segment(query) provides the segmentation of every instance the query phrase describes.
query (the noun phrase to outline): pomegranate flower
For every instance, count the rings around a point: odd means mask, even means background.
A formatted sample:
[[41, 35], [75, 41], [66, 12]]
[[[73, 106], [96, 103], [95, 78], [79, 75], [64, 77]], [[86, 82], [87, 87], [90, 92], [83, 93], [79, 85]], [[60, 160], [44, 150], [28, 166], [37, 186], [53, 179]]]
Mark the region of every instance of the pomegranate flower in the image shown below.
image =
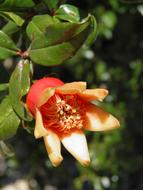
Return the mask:
[[102, 101], [109, 92], [105, 89], [86, 89], [86, 82], [74, 82], [65, 84], [60, 80], [56, 78], [48, 77], [36, 81], [32, 86], [28, 94], [27, 99], [27, 106], [32, 115], [36, 119], [35, 126], [34, 134], [35, 138], [43, 137], [44, 141], [48, 154], [53, 166], [58, 166], [63, 159], [61, 153], [61, 142], [68, 151], [83, 165], [88, 165], [90, 161], [87, 144], [86, 138], [82, 130], [97, 131], [104, 131], [113, 129], [119, 127], [119, 121], [115, 117], [99, 108], [98, 106], [92, 104], [91, 101], [96, 100]]

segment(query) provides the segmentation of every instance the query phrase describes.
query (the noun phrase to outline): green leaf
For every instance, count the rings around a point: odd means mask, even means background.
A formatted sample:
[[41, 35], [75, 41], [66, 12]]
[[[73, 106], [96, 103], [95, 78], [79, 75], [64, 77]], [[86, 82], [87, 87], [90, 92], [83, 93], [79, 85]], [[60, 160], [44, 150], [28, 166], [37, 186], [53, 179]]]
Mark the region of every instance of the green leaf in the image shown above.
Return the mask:
[[70, 40], [81, 32], [88, 27], [89, 23], [88, 22], [78, 23], [71, 23], [67, 22], [61, 23], [62, 22], [54, 24], [53, 24], [49, 26], [45, 29], [45, 32], [40, 35], [40, 37], [35, 39], [31, 45], [31, 49], [37, 49], [42, 48], [53, 45], [60, 44], [69, 40]]
[[[41, 23], [39, 23], [39, 19], [41, 19], [41, 16], [36, 16], [36, 20], [34, 17], [31, 24], [28, 25], [32, 26], [32, 28], [28, 27], [27, 31], [29, 36], [31, 37], [32, 31], [34, 35], [33, 41], [31, 45], [31, 50], [29, 51], [29, 55], [32, 61], [39, 64], [44, 65], [51, 66], [60, 64], [67, 59], [71, 58], [82, 45], [85, 41], [89, 35], [91, 31], [91, 16], [87, 17], [84, 21], [77, 23], [62, 22], [58, 22], [51, 18], [50, 18], [51, 23], [50, 25], [46, 19], [45, 21], [46, 23], [42, 22], [44, 23], [41, 28]], [[34, 23], [34, 27], [33, 27], [33, 23]], [[35, 26], [35, 31], [34, 29]]]
[[0, 11], [0, 15], [9, 20], [11, 20], [16, 23], [17, 26], [22, 26], [24, 22], [24, 19], [23, 19], [18, 15], [12, 12]]
[[58, 4], [58, 0], [44, 0], [44, 3], [48, 6], [49, 10], [55, 10], [56, 9]]
[[71, 45], [73, 44], [67, 43], [62, 43], [62, 44], [49, 47], [45, 48], [38, 49], [34, 50], [31, 50], [30, 54], [30, 58], [36, 63], [47, 66], [51, 66], [60, 64], [64, 61], [69, 58], [71, 58], [74, 53], [74, 51], [75, 51], [73, 46]]
[[20, 120], [15, 113], [11, 105], [9, 97], [4, 98], [0, 104], [0, 140], [4, 140], [10, 138], [15, 135], [15, 134], [20, 123]]
[[25, 95], [26, 95], [29, 90], [30, 86], [30, 64], [28, 60], [20, 60], [15, 69], [10, 79], [10, 84], [9, 88], [10, 98], [12, 105], [17, 114], [24, 120], [31, 120], [31, 117], [29, 115], [25, 105], [24, 102], [21, 101], [21, 98]]
[[10, 157], [14, 155], [14, 153], [11, 146], [7, 143], [3, 141], [0, 141], [0, 155], [1, 155], [5, 157]]
[[8, 35], [12, 35], [12, 34], [17, 32], [20, 28], [12, 21], [10, 21], [5, 25], [4, 26], [2, 29], [2, 31]]
[[91, 15], [91, 30], [90, 34], [87, 39], [86, 41], [86, 45], [90, 46], [95, 40], [97, 36], [97, 23], [95, 17]]
[[67, 21], [72, 22], [78, 22], [80, 21], [80, 17], [79, 10], [78, 8], [72, 5], [68, 4], [64, 4], [63, 6], [62, 4], [56, 12], [55, 15], [56, 18]]
[[32, 1], [34, 0], [4, 0], [0, 5], [0, 10], [4, 9], [5, 7], [5, 11], [6, 10], [10, 8], [30, 8], [34, 6], [36, 4]]
[[3, 83], [5, 84], [0, 84], [0, 101], [8, 94], [9, 86], [9, 84], [7, 83]]
[[7, 83], [2, 83], [4, 84], [0, 84], [0, 91], [5, 91], [9, 89], [9, 84]]
[[32, 20], [28, 25], [26, 31], [28, 36], [31, 40], [36, 39], [42, 35], [43, 35], [43, 34], [48, 26], [59, 22], [57, 19], [55, 19], [48, 15], [44, 15], [40, 16], [34, 16]]
[[16, 53], [18, 50], [18, 49], [14, 43], [9, 37], [10, 36], [8, 36], [2, 31], [0, 31], [0, 59], [4, 59], [13, 55], [16, 55]]

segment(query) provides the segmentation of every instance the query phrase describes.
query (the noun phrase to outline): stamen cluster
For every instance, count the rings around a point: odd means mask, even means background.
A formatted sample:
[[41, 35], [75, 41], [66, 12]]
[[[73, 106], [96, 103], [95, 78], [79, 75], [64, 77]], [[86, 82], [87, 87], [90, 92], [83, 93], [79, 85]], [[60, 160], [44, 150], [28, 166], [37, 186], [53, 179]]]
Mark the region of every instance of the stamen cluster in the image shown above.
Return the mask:
[[84, 101], [80, 99], [77, 95], [66, 95], [56, 94], [48, 100], [46, 104], [45, 104], [41, 107], [41, 111], [44, 118], [46, 128], [48, 128], [50, 127], [58, 129], [59, 132], [63, 132], [66, 133], [75, 128], [81, 129], [83, 127], [84, 119]]

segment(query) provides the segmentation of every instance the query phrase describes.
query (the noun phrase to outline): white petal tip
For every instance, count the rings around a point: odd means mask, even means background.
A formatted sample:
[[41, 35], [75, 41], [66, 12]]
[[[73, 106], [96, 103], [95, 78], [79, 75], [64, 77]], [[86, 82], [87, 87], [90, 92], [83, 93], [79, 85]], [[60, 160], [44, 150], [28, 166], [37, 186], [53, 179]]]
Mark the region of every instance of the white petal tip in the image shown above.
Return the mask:
[[86, 122], [84, 128], [90, 131], [106, 131], [116, 129], [120, 127], [120, 124], [117, 118], [112, 115], [108, 113], [96, 106], [90, 105], [89, 108], [88, 112], [86, 114], [87, 118], [86, 116]]
[[83, 132], [84, 131], [78, 130], [73, 131], [69, 136], [66, 136], [63, 138], [61, 140], [65, 148], [74, 156], [76, 160], [80, 162], [83, 166], [88, 166], [90, 162], [90, 160], [87, 144], [86, 138]]

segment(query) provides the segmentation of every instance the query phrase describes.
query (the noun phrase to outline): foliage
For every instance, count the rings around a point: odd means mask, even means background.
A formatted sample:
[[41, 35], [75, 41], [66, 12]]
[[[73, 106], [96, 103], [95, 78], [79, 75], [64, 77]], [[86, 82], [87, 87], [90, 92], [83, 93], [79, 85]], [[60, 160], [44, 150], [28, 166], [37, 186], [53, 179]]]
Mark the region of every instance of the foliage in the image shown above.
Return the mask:
[[[59, 1], [44, 1], [40, 3], [31, 0], [27, 0], [23, 2], [16, 0], [12, 1], [7, 0], [0, 2], [0, 14], [3, 18], [4, 25], [1, 29], [0, 34], [0, 59], [3, 60], [11, 56], [15, 56], [16, 63], [17, 65], [14, 70], [9, 80], [9, 93], [10, 101], [8, 101], [4, 108], [2, 103], [1, 105], [2, 109], [5, 109], [9, 106], [13, 108], [13, 110], [23, 122], [32, 120], [28, 112], [24, 101], [24, 97], [27, 93], [29, 91], [30, 85], [32, 82], [32, 73], [31, 69], [34, 64], [38, 64], [46, 66], [50, 66], [62, 64], [66, 60], [74, 56], [74, 55], [83, 44], [84, 42], [88, 43], [90, 36], [96, 35], [96, 23], [94, 17], [90, 15], [83, 19], [80, 17], [78, 8], [72, 5], [66, 4], [59, 5]], [[0, 136], [0, 140], [6, 139], [3, 136], [12, 136], [12, 134], [15, 134], [15, 128], [11, 126], [11, 122], [8, 123], [10, 130], [3, 130], [3, 126], [1, 123], [0, 133], [4, 134]], [[7, 120], [7, 115], [1, 111], [1, 117]], [[16, 31], [16, 36], [20, 36], [15, 41], [13, 35]], [[14, 121], [15, 116], [15, 115], [10, 114]], [[47, 13], [44, 12], [44, 9], [46, 9]], [[3, 96], [4, 102], [6, 97]], [[41, 14], [42, 10], [44, 14]], [[5, 84], [1, 84], [2, 87]]]
[[[0, 99], [1, 103], [0, 112], [1, 112], [0, 121], [5, 121], [0, 126], [0, 136], [2, 141], [5, 136], [6, 140], [7, 141], [0, 143], [0, 151], [5, 153], [5, 149], [9, 151], [5, 143], [9, 142], [13, 144], [16, 156], [8, 158], [7, 169], [3, 173], [0, 185], [4, 185], [8, 181], [15, 180], [20, 177], [27, 178], [32, 189], [43, 189], [49, 184], [60, 190], [82, 190], [86, 189], [109, 190], [142, 190], [142, 186], [143, 148], [142, 140], [143, 132], [142, 125], [143, 121], [142, 116], [143, 112], [142, 93], [143, 83], [142, 76], [143, 72], [142, 41], [143, 24], [142, 23], [142, 6], [141, 1], [132, 1], [134, 4], [127, 0], [122, 1], [116, 0], [103, 1], [85, 0], [81, 2], [69, 1], [65, 2], [59, 1], [38, 1], [26, 0], [22, 3], [17, 0], [13, 1], [5, 0], [0, 6], [0, 13], [2, 20], [2, 25], [0, 35], [0, 59], [3, 60], [12, 55], [16, 66], [8, 70], [11, 75], [10, 80], [2, 64], [0, 67], [0, 80], [5, 83], [0, 85]], [[42, 143], [36, 142], [27, 131], [32, 131], [33, 123], [27, 115], [25, 104], [25, 97], [33, 80], [44, 76], [45, 75], [50, 75], [59, 77], [66, 81], [82, 80], [87, 81], [90, 87], [105, 87], [109, 89], [110, 93], [106, 100], [101, 106], [118, 117], [121, 122], [121, 129], [110, 133], [94, 134], [87, 134], [92, 162], [90, 168], [84, 168], [76, 163], [70, 156], [64, 152], [65, 157], [65, 161], [58, 169], [53, 169], [50, 164], [44, 149]], [[96, 32], [98, 35], [96, 41], [91, 47], [83, 46], [83, 43], [90, 44], [90, 40], [95, 38]], [[8, 122], [6, 111], [2, 110], [8, 110], [12, 113], [9, 118], [14, 123], [11, 131], [12, 122]], [[18, 128], [17, 136], [11, 139], [7, 139], [16, 133]], [[96, 26], [95, 17], [98, 24], [98, 29]], [[23, 130], [22, 124], [26, 130]], [[89, 11], [92, 15], [88, 15]], [[21, 119], [20, 127], [18, 127]], [[77, 52], [82, 45], [82, 48]], [[17, 177], [14, 177], [17, 172]], [[34, 183], [31, 182], [33, 178]]]

